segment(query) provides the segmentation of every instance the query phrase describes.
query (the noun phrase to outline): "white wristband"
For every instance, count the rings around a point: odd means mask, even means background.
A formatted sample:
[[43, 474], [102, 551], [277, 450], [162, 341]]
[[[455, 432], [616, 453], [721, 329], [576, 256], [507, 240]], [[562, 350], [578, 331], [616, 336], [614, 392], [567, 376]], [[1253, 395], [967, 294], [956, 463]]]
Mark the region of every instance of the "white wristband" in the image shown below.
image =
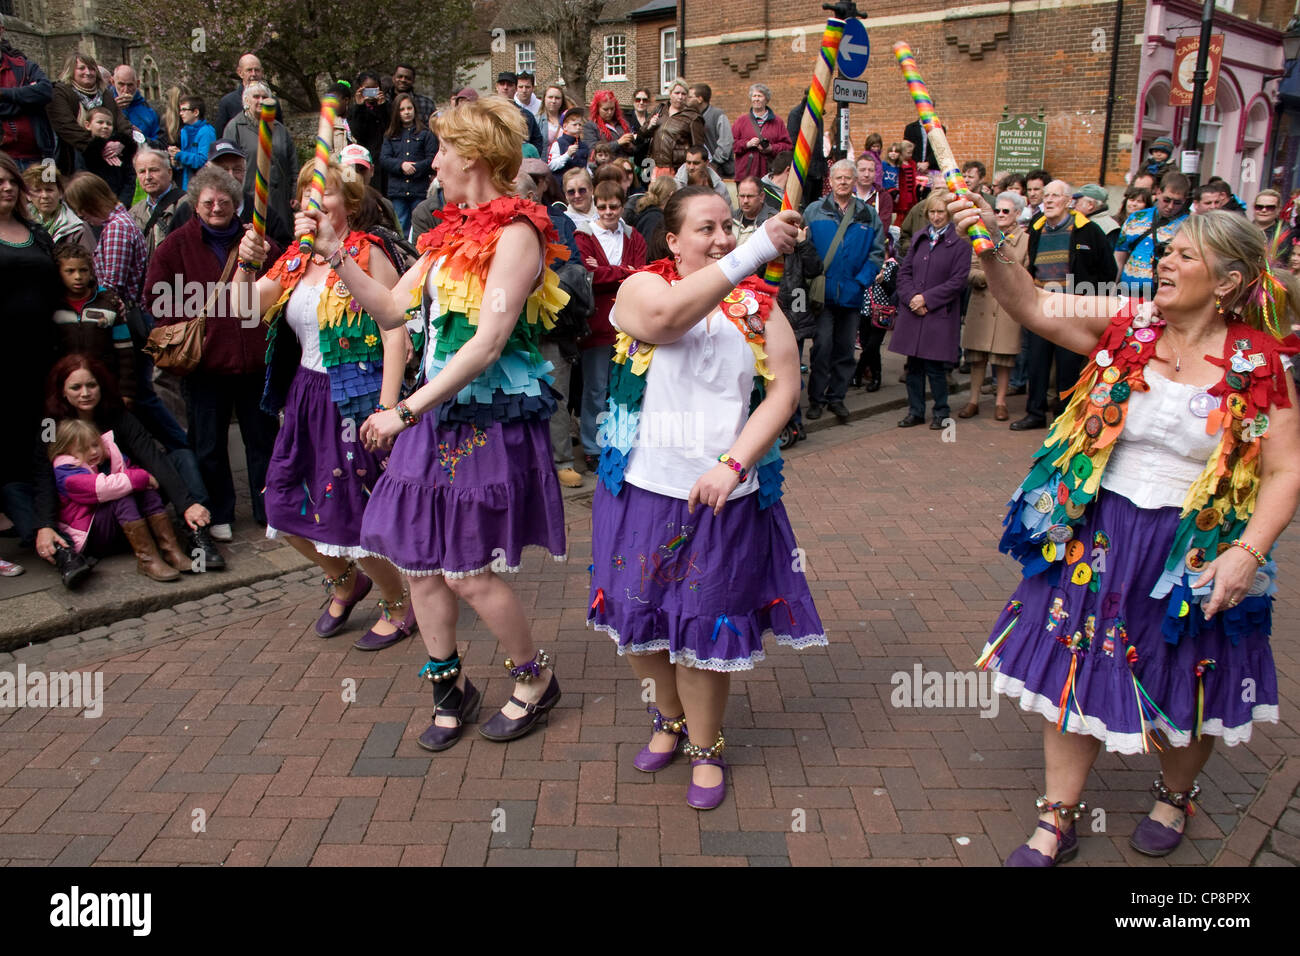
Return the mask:
[[778, 257], [779, 253], [766, 228], [758, 228], [752, 235], [747, 242], [735, 249], [718, 262], [727, 279], [734, 285], [756, 272], [759, 267]]

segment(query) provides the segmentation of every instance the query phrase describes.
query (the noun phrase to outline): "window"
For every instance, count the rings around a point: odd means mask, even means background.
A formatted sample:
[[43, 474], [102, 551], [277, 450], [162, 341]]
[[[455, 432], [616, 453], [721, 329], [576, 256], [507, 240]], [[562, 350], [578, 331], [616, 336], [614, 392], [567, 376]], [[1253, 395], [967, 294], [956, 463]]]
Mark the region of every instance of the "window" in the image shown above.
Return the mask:
[[519, 74], [524, 73], [535, 74], [535, 61], [536, 57], [534, 41], [515, 42], [515, 72]]
[[626, 36], [622, 34], [612, 34], [604, 36], [604, 80], [627, 80], [627, 49]]
[[158, 103], [162, 101], [163, 93], [160, 80], [160, 71], [152, 55], [146, 54], [141, 58], [138, 74], [141, 91], [147, 101]]
[[660, 30], [660, 86], [661, 92], [666, 92], [677, 79], [677, 31], [675, 27], [671, 27]]

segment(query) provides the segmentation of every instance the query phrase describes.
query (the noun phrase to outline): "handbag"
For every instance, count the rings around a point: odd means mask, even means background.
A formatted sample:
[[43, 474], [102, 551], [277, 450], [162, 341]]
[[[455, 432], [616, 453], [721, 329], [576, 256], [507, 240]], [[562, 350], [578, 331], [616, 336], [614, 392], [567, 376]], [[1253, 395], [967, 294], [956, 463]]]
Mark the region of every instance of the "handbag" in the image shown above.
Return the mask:
[[155, 366], [178, 376], [187, 375], [197, 368], [202, 358], [202, 349], [206, 328], [206, 317], [218, 296], [228, 288], [227, 284], [235, 266], [238, 250], [237, 244], [231, 250], [220, 279], [211, 292], [198, 317], [167, 325], [154, 327], [141, 351], [151, 358]]
[[885, 330], [893, 329], [898, 310], [897, 305], [894, 301], [894, 294], [886, 287], [896, 285], [897, 260], [890, 258], [884, 265], [871, 285], [866, 289], [860, 314], [869, 319], [874, 327]]

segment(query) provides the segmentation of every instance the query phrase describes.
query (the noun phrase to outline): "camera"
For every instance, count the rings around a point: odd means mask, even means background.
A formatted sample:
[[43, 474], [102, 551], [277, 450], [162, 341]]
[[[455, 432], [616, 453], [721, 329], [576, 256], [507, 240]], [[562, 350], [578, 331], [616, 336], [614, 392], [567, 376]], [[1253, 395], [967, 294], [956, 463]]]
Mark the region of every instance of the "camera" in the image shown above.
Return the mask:
[[770, 146], [770, 141], [765, 137], [759, 137], [759, 149], [766, 149]]
[[363, 98], [368, 99], [377, 99], [380, 92], [379, 88], [363, 88], [362, 91]]

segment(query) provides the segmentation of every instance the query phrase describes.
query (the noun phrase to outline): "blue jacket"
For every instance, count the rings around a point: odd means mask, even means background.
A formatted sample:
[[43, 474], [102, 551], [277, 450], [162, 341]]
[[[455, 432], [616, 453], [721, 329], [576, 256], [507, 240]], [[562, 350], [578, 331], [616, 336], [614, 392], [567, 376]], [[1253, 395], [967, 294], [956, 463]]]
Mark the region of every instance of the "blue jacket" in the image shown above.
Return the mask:
[[[139, 130], [150, 144], [156, 145], [161, 139], [160, 123], [158, 115], [148, 103], [141, 93], [137, 90], [131, 102], [123, 112], [133, 127]], [[110, 87], [107, 95], [116, 98], [115, 88]]]
[[[826, 304], [856, 309], [861, 307], [865, 290], [874, 280], [884, 260], [884, 230], [874, 209], [853, 196], [854, 216], [832, 261], [825, 271], [825, 288]], [[840, 210], [833, 197], [829, 195], [807, 207], [804, 216], [819, 256], [824, 262], [840, 223]]]
[[[432, 175], [432, 163], [438, 148], [438, 141], [428, 129], [417, 128], [404, 128], [397, 137], [385, 138], [381, 151], [380, 164], [388, 174], [387, 195], [389, 199], [410, 199], [418, 202], [426, 198]], [[415, 173], [408, 177], [402, 170], [403, 162], [412, 162], [415, 166]]]
[[189, 176], [207, 163], [209, 147], [217, 138], [214, 128], [204, 120], [197, 120], [182, 127], [180, 131], [179, 151], [175, 159], [181, 170], [181, 188], [187, 188]]

